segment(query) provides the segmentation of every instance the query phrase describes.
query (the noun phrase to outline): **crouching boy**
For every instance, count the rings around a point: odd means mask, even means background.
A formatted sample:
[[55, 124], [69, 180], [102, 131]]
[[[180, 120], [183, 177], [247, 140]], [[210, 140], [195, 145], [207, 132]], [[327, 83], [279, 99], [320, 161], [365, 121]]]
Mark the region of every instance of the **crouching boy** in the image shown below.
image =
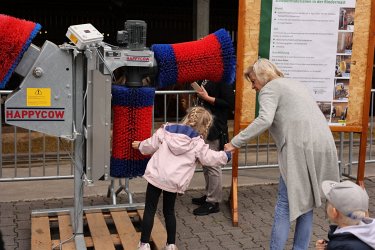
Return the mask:
[[368, 211], [369, 197], [365, 190], [351, 181], [338, 182], [330, 181], [324, 181], [322, 184], [322, 190], [327, 200], [326, 211], [328, 217], [331, 223], [336, 225], [330, 225], [330, 229], [328, 233], [328, 241], [324, 240], [318, 240], [316, 243], [316, 249], [323, 249], [360, 250], [367, 250], [375, 249], [375, 220], [366, 216]]

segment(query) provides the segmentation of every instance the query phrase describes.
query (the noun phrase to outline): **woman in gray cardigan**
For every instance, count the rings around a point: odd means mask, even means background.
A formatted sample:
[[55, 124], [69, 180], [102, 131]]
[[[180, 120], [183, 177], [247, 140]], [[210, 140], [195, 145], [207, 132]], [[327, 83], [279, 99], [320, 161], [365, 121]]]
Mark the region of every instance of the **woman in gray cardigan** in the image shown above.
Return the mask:
[[225, 147], [225, 151], [232, 151], [239, 148], [249, 140], [269, 129], [277, 147], [280, 178], [270, 245], [270, 249], [283, 249], [287, 240], [291, 222], [297, 219], [294, 237], [293, 249], [308, 249], [312, 231], [313, 208], [321, 206], [321, 183], [325, 180], [339, 181], [339, 175], [337, 153], [334, 140], [325, 118], [312, 96], [309, 89], [303, 84], [284, 77], [283, 73], [272, 63], [266, 59], [259, 59], [255, 64], [249, 67], [245, 74], [246, 79], [252, 83], [252, 88], [259, 93], [259, 115], [251, 124], [232, 139]]

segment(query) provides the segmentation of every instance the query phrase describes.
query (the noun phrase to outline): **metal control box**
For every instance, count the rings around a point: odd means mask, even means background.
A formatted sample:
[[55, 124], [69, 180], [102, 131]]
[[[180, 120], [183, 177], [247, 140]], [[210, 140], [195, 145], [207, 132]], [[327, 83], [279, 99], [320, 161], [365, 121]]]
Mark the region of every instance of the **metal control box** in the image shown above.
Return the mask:
[[86, 24], [74, 25], [69, 27], [66, 36], [76, 45], [78, 49], [83, 49], [87, 46], [94, 46], [103, 41], [103, 36], [92, 24], [88, 23]]

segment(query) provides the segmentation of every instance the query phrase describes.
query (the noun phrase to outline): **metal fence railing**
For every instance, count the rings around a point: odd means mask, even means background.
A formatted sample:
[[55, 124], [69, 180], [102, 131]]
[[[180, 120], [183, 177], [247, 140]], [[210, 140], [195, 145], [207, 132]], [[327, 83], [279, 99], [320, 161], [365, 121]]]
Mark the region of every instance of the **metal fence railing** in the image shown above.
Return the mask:
[[[4, 124], [4, 110], [2, 105], [0, 111], [1, 111], [0, 140], [0, 152], [2, 152], [0, 159], [0, 182], [39, 180], [73, 178], [73, 143], [63, 139], [46, 135], [41, 133]], [[170, 122], [177, 122], [184, 116], [186, 108], [194, 105], [194, 91], [190, 90], [177, 90], [172, 91], [156, 91], [156, 95], [158, 99], [154, 106], [153, 125], [153, 129], [158, 128], [161, 123]], [[240, 152], [239, 163], [239, 169], [251, 169], [272, 168], [277, 167], [277, 157], [276, 148], [268, 132], [266, 132], [242, 148]], [[336, 142], [338, 149], [340, 170], [343, 175], [352, 176], [355, 174], [354, 169], [358, 163], [359, 136], [354, 133], [342, 133], [335, 133]], [[371, 101], [367, 147], [366, 162], [366, 167], [372, 167], [370, 163], [374, 163], [373, 150], [374, 112], [373, 107], [375, 90], [371, 90]], [[3, 105], [6, 96], [13, 91], [0, 90], [0, 93]], [[229, 120], [230, 136], [233, 130], [233, 120]], [[231, 170], [231, 165], [226, 165], [223, 170]]]

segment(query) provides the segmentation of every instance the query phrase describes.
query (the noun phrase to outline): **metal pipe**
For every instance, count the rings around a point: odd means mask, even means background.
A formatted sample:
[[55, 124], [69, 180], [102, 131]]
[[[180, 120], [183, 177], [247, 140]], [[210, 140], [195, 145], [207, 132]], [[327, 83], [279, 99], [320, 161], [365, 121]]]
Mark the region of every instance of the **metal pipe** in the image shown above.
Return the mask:
[[256, 164], [254, 165], [258, 165], [258, 164], [259, 160], [258, 162], [259, 154], [259, 148], [260, 136], [257, 136], [256, 152]]
[[57, 173], [55, 174], [59, 175], [60, 173], [60, 141], [58, 137], [57, 140]]
[[28, 130], [28, 136], [29, 140], [27, 141], [29, 141], [28, 148], [29, 155], [28, 156], [28, 162], [29, 176], [31, 176], [31, 132], [32, 131]]
[[179, 121], [178, 119], [179, 113], [179, 94], [177, 94], [176, 97], [176, 123], [180, 122]]
[[167, 121], [167, 99], [165, 94], [164, 96], [164, 123], [168, 122]]
[[45, 138], [45, 134], [43, 134], [43, 177], [45, 174], [46, 170], [45, 157], [46, 159], [45, 155], [46, 157], [45, 151], [46, 153], [46, 145]]
[[353, 155], [353, 132], [350, 132], [349, 135], [350, 139], [349, 140], [349, 156], [348, 171], [348, 175], [351, 175], [352, 171], [352, 167]]
[[10, 94], [14, 92], [13, 90], [0, 90], [0, 95], [6, 95]]
[[267, 158], [266, 161], [268, 165], [269, 163], [269, 154], [270, 146], [269, 148], [270, 138], [270, 131], [268, 130], [267, 145]]
[[342, 160], [343, 161], [344, 142], [344, 133], [342, 132], [340, 132], [340, 138], [339, 155], [338, 159], [339, 161], [339, 175], [342, 176], [344, 168], [343, 170]]
[[18, 127], [14, 126], [14, 176], [17, 176], [17, 128]]
[[372, 150], [373, 132], [373, 128], [374, 124], [373, 117], [374, 112], [373, 108], [374, 104], [374, 93], [372, 89], [371, 92], [371, 98], [370, 115], [370, 138], [369, 136], [370, 141], [369, 146], [369, 150], [368, 159], [371, 160], [372, 156]]
[[52, 180], [69, 179], [73, 179], [74, 177], [74, 175], [69, 175], [65, 176], [48, 176], [34, 177], [28, 176], [30, 177], [20, 177], [6, 178], [2, 178], [1, 181], [2, 182], [22, 181], [31, 181], [48, 180]]
[[169, 90], [165, 91], [165, 90], [163, 91], [155, 91], [155, 94], [158, 95], [166, 95], [164, 96], [168, 95], [181, 94], [193, 94], [197, 93], [193, 90]]

